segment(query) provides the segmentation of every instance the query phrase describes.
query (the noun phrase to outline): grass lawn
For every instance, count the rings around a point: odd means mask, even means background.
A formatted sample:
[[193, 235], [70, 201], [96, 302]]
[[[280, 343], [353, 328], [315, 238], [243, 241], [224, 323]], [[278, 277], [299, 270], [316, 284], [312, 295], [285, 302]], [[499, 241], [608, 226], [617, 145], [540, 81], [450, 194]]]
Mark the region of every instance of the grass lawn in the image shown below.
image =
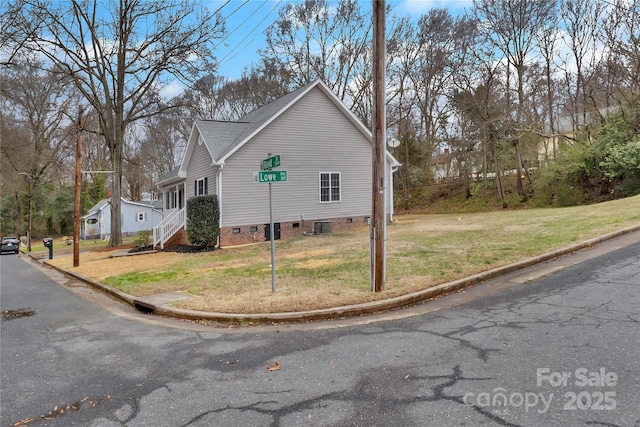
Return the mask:
[[[67, 236], [58, 236], [53, 238], [54, 248], [54, 256], [73, 254], [73, 244], [68, 245], [66, 244]], [[80, 240], [79, 245], [80, 251], [85, 251], [104, 250], [108, 245], [108, 241], [99, 239], [97, 240], [90, 239], [88, 240]], [[48, 255], [48, 248], [45, 247], [41, 239], [33, 239], [31, 244], [33, 253], [38, 253], [39, 257], [44, 258]], [[138, 238], [134, 236], [123, 237], [123, 244], [131, 245]], [[26, 244], [21, 244], [21, 250], [26, 253], [27, 249]], [[72, 239], [74, 237], [70, 236], [68, 237]], [[21, 237], [25, 240], [24, 236]]]
[[137, 296], [143, 296], [173, 291], [184, 291], [198, 297], [175, 305], [182, 308], [233, 313], [260, 313], [309, 310], [365, 302], [404, 294], [537, 255], [578, 242], [640, 223], [640, 196], [594, 205], [565, 208], [535, 209], [462, 214], [396, 216], [397, 222], [387, 227], [387, 283], [384, 292], [374, 294], [370, 290], [369, 275], [369, 237], [367, 227], [354, 232], [296, 238], [276, 242], [276, 293], [271, 293], [270, 246], [268, 242], [248, 246], [227, 248], [200, 254], [181, 254], [165, 252], [122, 258], [109, 258], [109, 252], [94, 252], [81, 255], [80, 267], [73, 269], [71, 257], [60, 257], [51, 261], [57, 266], [70, 270]]

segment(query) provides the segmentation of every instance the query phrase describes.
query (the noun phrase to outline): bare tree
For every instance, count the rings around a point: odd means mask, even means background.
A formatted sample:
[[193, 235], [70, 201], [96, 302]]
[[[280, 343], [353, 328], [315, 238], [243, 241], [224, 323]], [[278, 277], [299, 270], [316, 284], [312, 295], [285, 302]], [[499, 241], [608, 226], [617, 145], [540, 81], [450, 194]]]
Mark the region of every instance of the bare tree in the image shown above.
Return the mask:
[[26, 172], [36, 180], [46, 179], [48, 175], [55, 174], [64, 158], [66, 146], [64, 125], [70, 123], [69, 116], [72, 102], [76, 99], [70, 89], [70, 80], [61, 79], [55, 72], [44, 70], [41, 62], [27, 56], [19, 57], [17, 64], [5, 70], [0, 87], [0, 94], [4, 99], [5, 108], [13, 112], [12, 116], [18, 126], [25, 130], [30, 139], [20, 144], [20, 154], [9, 157], [13, 164], [22, 172]]
[[449, 134], [447, 130], [452, 106], [448, 101], [455, 77], [463, 63], [467, 60], [477, 33], [473, 19], [468, 17], [455, 18], [445, 9], [433, 9], [418, 19], [417, 25], [413, 25], [411, 16], [397, 20], [390, 33], [388, 45], [388, 72], [390, 84], [388, 91], [388, 127], [396, 134], [401, 146], [394, 151], [399, 157], [404, 166], [399, 173], [399, 184], [403, 194], [402, 199], [408, 209], [409, 189], [413, 186], [422, 185], [433, 177], [431, 165], [432, 158], [444, 150], [441, 146]]
[[[555, 69], [554, 61], [557, 57], [557, 46], [559, 39], [558, 20], [555, 13], [549, 14], [549, 20], [544, 26], [540, 28], [536, 35], [538, 49], [544, 61], [544, 70], [546, 82], [547, 114], [548, 131], [549, 135], [554, 135], [556, 130], [554, 101], [555, 95], [554, 80], [553, 76]], [[555, 160], [557, 156], [557, 148], [555, 142], [553, 145], [553, 159]], [[545, 147], [545, 153], [548, 157], [548, 147]]]
[[[12, 183], [28, 190], [20, 191], [28, 199], [29, 211], [29, 228], [31, 229], [31, 213], [40, 211], [44, 206], [35, 206], [36, 196], [42, 187], [59, 178], [68, 150], [66, 125], [70, 124], [68, 116], [74, 97], [69, 80], [59, 78], [57, 74], [48, 70], [43, 70], [43, 64], [29, 55], [17, 55], [12, 66], [5, 69], [0, 84], [0, 99], [2, 100], [3, 122], [8, 119], [11, 123], [6, 123], [13, 132], [6, 134], [3, 128], [2, 146], [3, 166], [1, 171], [3, 184], [8, 186]], [[16, 175], [22, 175], [16, 180]]]
[[453, 68], [448, 97], [448, 103], [451, 108], [451, 113], [448, 119], [449, 124], [446, 129], [448, 144], [458, 172], [464, 183], [467, 198], [471, 197], [472, 193], [471, 182], [473, 176], [487, 178], [487, 142], [483, 135], [479, 122], [480, 116], [468, 113], [471, 112], [458, 104], [460, 93], [474, 93], [487, 76], [481, 70], [487, 67], [493, 76], [493, 70], [484, 61], [492, 61], [491, 50], [484, 51], [482, 43], [483, 38], [479, 30], [478, 21], [472, 16], [465, 16], [464, 19], [459, 19], [452, 35], [455, 46], [452, 56]]
[[[481, 81], [476, 87], [459, 91], [451, 98], [456, 109], [462, 114], [463, 118], [460, 122], [468, 121], [466, 132], [468, 134], [474, 131], [470, 129], [472, 122], [483, 143], [483, 175], [486, 176], [489, 170], [494, 174], [497, 192], [503, 207], [507, 207], [503, 182], [501, 160], [500, 161], [501, 143], [505, 138], [506, 133], [504, 127], [506, 110], [505, 101], [504, 92], [498, 91], [499, 63], [487, 59], [483, 64], [480, 74]], [[488, 167], [488, 163], [493, 164], [492, 168]], [[464, 146], [469, 144], [462, 144], [464, 151]]]
[[236, 120], [254, 110], [267, 104], [297, 88], [289, 85], [291, 81], [286, 77], [289, 73], [281, 66], [274, 64], [269, 64], [264, 61], [258, 68], [254, 68], [248, 71], [244, 72], [240, 78], [234, 81], [228, 81], [219, 89], [219, 95], [224, 109], [227, 113], [225, 119], [230, 120]]
[[[554, 0], [474, 0], [475, 11], [478, 17], [485, 25], [487, 34], [496, 46], [503, 54], [509, 65], [515, 69], [517, 80], [517, 94], [518, 102], [514, 120], [516, 126], [513, 130], [512, 141], [515, 151], [517, 186], [518, 192], [522, 197], [526, 197], [523, 182], [523, 164], [521, 152], [522, 126], [525, 100], [524, 85], [526, 66], [531, 59], [530, 54], [535, 46], [535, 36], [539, 28], [543, 27], [553, 12]], [[507, 86], [507, 91], [511, 90]]]
[[400, 199], [405, 209], [409, 209], [411, 187], [422, 185], [425, 177], [424, 173], [420, 170], [423, 163], [423, 155], [418, 147], [417, 138], [418, 131], [414, 128], [414, 123], [419, 123], [415, 116], [416, 110], [415, 99], [416, 95], [411, 78], [418, 55], [417, 29], [412, 23], [410, 17], [403, 17], [397, 21], [390, 31], [387, 50], [387, 70], [388, 80], [393, 82], [393, 89], [389, 91], [387, 102], [387, 128], [396, 136], [399, 143], [399, 148], [392, 148], [394, 155], [399, 158], [403, 166], [397, 173], [398, 178], [396, 182], [400, 189], [401, 195]]
[[[161, 180], [168, 173], [178, 167], [178, 162], [186, 147], [186, 143], [193, 124], [193, 120], [185, 121], [183, 116], [188, 116], [187, 108], [173, 109], [143, 120], [141, 129], [137, 130], [142, 134], [137, 138], [131, 140], [136, 143], [129, 148], [130, 154], [127, 158], [127, 167], [132, 174], [125, 177], [131, 188], [138, 187], [140, 196], [144, 193], [154, 193], [156, 189], [152, 184]], [[133, 185], [134, 181], [139, 184]]]
[[20, 2], [15, 3], [2, 1], [0, 4], [0, 15], [3, 19], [0, 19], [0, 66], [8, 66], [15, 65], [15, 58], [19, 56], [23, 46], [27, 38], [24, 33], [24, 29], [28, 27], [24, 21], [25, 17], [23, 12], [24, 4]]
[[451, 111], [451, 105], [446, 101], [453, 85], [454, 75], [458, 72], [468, 50], [466, 43], [468, 36], [474, 38], [475, 26], [466, 16], [455, 18], [445, 9], [432, 9], [418, 20], [418, 32], [417, 57], [410, 75], [414, 90], [416, 94], [415, 100], [422, 133], [420, 137], [425, 151], [426, 166], [429, 170], [432, 157], [443, 152], [444, 137], [448, 135], [446, 128]]
[[228, 121], [236, 120], [252, 111], [269, 103], [294, 89], [288, 83], [287, 73], [283, 68], [273, 69], [270, 65], [265, 60], [261, 64], [243, 72], [240, 78], [232, 81], [219, 76], [211, 75], [205, 76], [198, 81], [181, 96], [182, 102], [187, 109], [191, 122], [196, 118], [214, 119]]
[[298, 87], [319, 79], [323, 80], [337, 95], [340, 99], [352, 104], [366, 100], [366, 96], [362, 92], [369, 91], [370, 78], [361, 78], [371, 74], [370, 63], [366, 63], [366, 52], [370, 50], [372, 21], [362, 12], [359, 1], [353, 0], [340, 0], [337, 5], [330, 4], [327, 0], [310, 0], [303, 3], [289, 4], [279, 10], [279, 19], [266, 30], [267, 47], [260, 52], [261, 56], [272, 63], [278, 63], [292, 71], [287, 75], [291, 80], [291, 86]]
[[219, 92], [227, 80], [224, 77], [213, 74], [209, 74], [202, 77], [190, 88], [188, 88], [182, 96], [182, 102], [190, 111], [192, 118], [221, 119], [226, 115], [223, 111], [224, 107], [224, 103], [221, 98]]
[[575, 80], [570, 77], [572, 73], [568, 67], [565, 71], [567, 75], [567, 80], [574, 89], [570, 90], [571, 102], [571, 108], [570, 112], [574, 125], [574, 131], [582, 130], [586, 125], [588, 109], [587, 104], [588, 97], [587, 88], [589, 77], [587, 73], [594, 71], [598, 60], [596, 45], [598, 41], [597, 34], [604, 11], [604, 3], [597, 0], [563, 0], [560, 9], [563, 22], [566, 29], [565, 43], [570, 49], [575, 68]]
[[623, 1], [619, 0], [610, 12], [604, 26], [608, 54], [601, 73], [601, 85], [610, 88], [607, 94], [617, 106], [626, 105], [636, 108], [640, 103], [640, 0]]
[[19, 165], [13, 161], [27, 155], [29, 135], [17, 123], [12, 112], [8, 109], [6, 100], [1, 98], [2, 102], [0, 106], [0, 179], [1, 185], [0, 196], [1, 200], [0, 205], [1, 212], [0, 221], [0, 232], [7, 233], [21, 233], [24, 229], [24, 214], [21, 199], [24, 193], [24, 177], [19, 175]]
[[113, 186], [110, 247], [122, 244], [121, 225], [121, 192], [126, 131], [132, 123], [158, 112], [157, 97], [150, 95], [176, 78], [184, 82], [191, 82], [202, 72], [212, 71], [214, 67], [212, 42], [223, 34], [224, 27], [219, 14], [210, 12], [193, 1], [179, 0], [163, 0], [152, 2], [133, 0], [105, 3], [94, 0], [72, 0], [64, 3], [51, 0], [16, 0], [16, 4], [23, 4], [24, 20], [34, 26], [24, 31], [28, 36], [28, 47], [47, 58], [64, 75], [70, 78], [97, 115], [101, 133], [108, 148], [113, 169]]

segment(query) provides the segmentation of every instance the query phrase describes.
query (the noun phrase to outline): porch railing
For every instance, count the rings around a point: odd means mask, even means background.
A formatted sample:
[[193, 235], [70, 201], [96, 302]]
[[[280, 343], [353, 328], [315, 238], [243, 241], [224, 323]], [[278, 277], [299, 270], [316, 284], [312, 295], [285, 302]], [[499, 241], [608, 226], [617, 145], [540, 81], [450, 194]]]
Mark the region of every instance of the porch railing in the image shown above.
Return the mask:
[[153, 228], [153, 245], [154, 249], [159, 244], [161, 249], [164, 249], [164, 244], [182, 228], [186, 227], [186, 208], [183, 208], [172, 213], [161, 221], [157, 226]]

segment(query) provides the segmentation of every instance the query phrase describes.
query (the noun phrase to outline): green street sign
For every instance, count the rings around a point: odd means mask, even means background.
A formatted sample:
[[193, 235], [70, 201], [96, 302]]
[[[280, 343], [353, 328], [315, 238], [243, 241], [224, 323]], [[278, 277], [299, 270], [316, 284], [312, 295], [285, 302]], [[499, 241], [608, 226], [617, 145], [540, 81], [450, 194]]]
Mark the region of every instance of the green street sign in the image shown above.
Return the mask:
[[262, 170], [269, 170], [276, 167], [280, 166], [281, 162], [280, 161], [280, 155], [277, 155], [270, 157], [262, 161]]
[[258, 171], [258, 181], [262, 183], [263, 182], [287, 182], [287, 170], [278, 170], [276, 171]]

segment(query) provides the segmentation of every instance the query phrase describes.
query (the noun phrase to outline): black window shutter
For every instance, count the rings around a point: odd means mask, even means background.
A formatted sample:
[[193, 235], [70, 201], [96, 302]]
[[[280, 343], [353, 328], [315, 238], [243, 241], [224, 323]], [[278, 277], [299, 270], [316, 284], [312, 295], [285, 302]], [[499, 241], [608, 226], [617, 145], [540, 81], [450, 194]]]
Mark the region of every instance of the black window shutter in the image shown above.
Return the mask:
[[208, 177], [205, 177], [204, 180], [204, 194], [208, 194]]
[[196, 179], [194, 182], [194, 196], [197, 195], [198, 195], [198, 182]]

